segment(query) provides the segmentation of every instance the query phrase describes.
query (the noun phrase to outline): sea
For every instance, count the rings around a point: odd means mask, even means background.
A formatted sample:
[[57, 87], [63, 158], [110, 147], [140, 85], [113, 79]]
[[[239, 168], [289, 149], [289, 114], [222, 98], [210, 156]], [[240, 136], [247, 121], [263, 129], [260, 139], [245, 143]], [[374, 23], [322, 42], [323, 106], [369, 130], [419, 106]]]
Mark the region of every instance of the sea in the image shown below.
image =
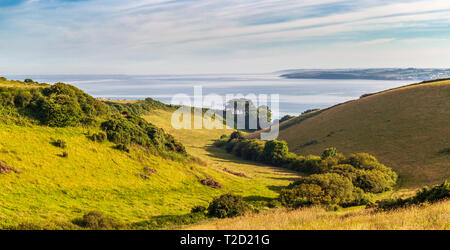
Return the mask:
[[225, 100], [227, 95], [244, 96], [253, 94], [257, 97], [261, 94], [268, 95], [269, 99], [268, 106], [275, 108], [270, 101], [271, 96], [279, 95], [278, 112], [274, 112], [273, 118], [281, 117], [287, 114], [292, 115], [298, 115], [307, 110], [328, 107], [354, 99], [358, 99], [361, 95], [380, 91], [413, 83], [414, 81], [359, 80], [313, 79], [285, 79], [276, 74], [269, 74], [209, 74], [173, 75], [6, 75], [7, 79], [20, 80], [30, 78], [35, 81], [53, 84], [59, 82], [69, 83], [81, 89], [96, 98], [120, 100], [137, 100], [149, 97], [169, 104], [176, 95], [182, 94], [191, 98], [193, 104], [194, 87], [200, 88], [203, 96], [214, 94], [221, 97]]

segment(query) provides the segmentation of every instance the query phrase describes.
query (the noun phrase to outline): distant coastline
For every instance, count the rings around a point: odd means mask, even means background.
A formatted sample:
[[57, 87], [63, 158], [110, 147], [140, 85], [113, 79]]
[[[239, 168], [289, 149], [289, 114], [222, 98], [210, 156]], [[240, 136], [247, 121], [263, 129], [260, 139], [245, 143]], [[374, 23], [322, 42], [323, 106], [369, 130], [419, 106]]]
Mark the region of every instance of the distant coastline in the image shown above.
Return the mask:
[[404, 68], [406, 69], [398, 68], [383, 68], [381, 69], [347, 69], [325, 70], [303, 70], [305, 69], [280, 71], [280, 77], [291, 79], [339, 79], [346, 80], [350, 79], [373, 80], [420, 80], [420, 81], [437, 79], [450, 77], [450, 69], [438, 69]]

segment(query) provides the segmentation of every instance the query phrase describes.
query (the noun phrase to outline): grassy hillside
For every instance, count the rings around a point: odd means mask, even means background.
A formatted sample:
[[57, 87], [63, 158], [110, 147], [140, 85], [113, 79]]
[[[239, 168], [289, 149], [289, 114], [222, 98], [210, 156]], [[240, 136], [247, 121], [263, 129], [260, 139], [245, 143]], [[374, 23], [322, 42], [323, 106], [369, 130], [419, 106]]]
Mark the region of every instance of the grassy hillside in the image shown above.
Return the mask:
[[450, 178], [450, 156], [448, 152], [450, 137], [450, 80], [408, 86], [381, 92], [323, 110], [315, 111], [290, 120], [282, 124], [279, 139], [287, 141], [289, 146], [290, 150], [302, 155], [311, 154], [320, 154], [323, 149], [331, 146], [346, 154], [354, 152], [366, 152], [372, 154], [381, 162], [394, 169], [400, 176], [400, 182], [403, 187], [417, 187], [426, 184], [434, 184]]
[[[163, 110], [155, 110], [144, 116], [145, 119], [167, 131], [184, 144], [188, 153], [201, 159], [207, 163], [209, 169], [219, 173], [224, 177], [217, 177], [220, 182], [229, 182], [229, 185], [233, 187], [234, 192], [245, 196], [251, 193], [247, 200], [260, 200], [269, 197], [274, 198], [278, 196], [278, 192], [281, 188], [286, 186], [300, 175], [293, 171], [286, 170], [263, 164], [243, 160], [227, 153], [222, 149], [212, 146], [212, 143], [216, 140], [223, 134], [229, 134], [234, 130], [228, 129], [216, 129], [212, 130], [204, 129], [198, 130], [174, 129], [170, 124], [172, 112]], [[224, 168], [237, 172], [243, 173], [251, 178], [243, 178], [224, 172]]]
[[[161, 155], [137, 145], [130, 145], [131, 149], [129, 153], [115, 149], [116, 144], [108, 141], [102, 142], [93, 142], [88, 135], [100, 132], [99, 126], [82, 124], [70, 127], [51, 127], [43, 125], [29, 117], [23, 117], [20, 110], [16, 111], [10, 106], [0, 105], [3, 118], [15, 115], [14, 119], [0, 119], [0, 161], [20, 172], [0, 173], [0, 228], [9, 228], [22, 224], [44, 225], [55, 222], [68, 223], [90, 211], [100, 211], [127, 224], [149, 220], [160, 215], [179, 215], [188, 213], [196, 205], [206, 205], [214, 198], [224, 193], [231, 192], [242, 195], [249, 201], [263, 200], [277, 197], [277, 190], [281, 187], [289, 184], [296, 174], [267, 166], [255, 166], [236, 159], [225, 158], [209, 150], [208, 143], [225, 131], [171, 131], [169, 124], [171, 112], [164, 109], [155, 111], [147, 118], [169, 131], [186, 143], [190, 154], [203, 158], [207, 161], [178, 160]], [[27, 84], [17, 81], [1, 80], [2, 87], [15, 88], [34, 88], [49, 87], [33, 83]], [[199, 180], [209, 177], [224, 185], [224, 189], [216, 189], [201, 184]], [[239, 177], [224, 171], [225, 167], [232, 170], [245, 172], [250, 178]], [[61, 148], [52, 144], [58, 139], [66, 142], [68, 148]], [[157, 173], [146, 173], [144, 168], [154, 169]], [[62, 157], [64, 152], [68, 153], [68, 157]], [[19, 118], [25, 121], [18, 122]]]
[[187, 229], [202, 230], [278, 230], [282, 229], [287, 230], [325, 230], [329, 229], [342, 230], [430, 230], [450, 230], [450, 201], [445, 201], [435, 204], [421, 207], [419, 206], [385, 212], [375, 212], [370, 209], [359, 209], [336, 212], [329, 212], [320, 207], [305, 208], [294, 210], [284, 210], [280, 209], [247, 216], [228, 219], [217, 220], [203, 224], [187, 227]]

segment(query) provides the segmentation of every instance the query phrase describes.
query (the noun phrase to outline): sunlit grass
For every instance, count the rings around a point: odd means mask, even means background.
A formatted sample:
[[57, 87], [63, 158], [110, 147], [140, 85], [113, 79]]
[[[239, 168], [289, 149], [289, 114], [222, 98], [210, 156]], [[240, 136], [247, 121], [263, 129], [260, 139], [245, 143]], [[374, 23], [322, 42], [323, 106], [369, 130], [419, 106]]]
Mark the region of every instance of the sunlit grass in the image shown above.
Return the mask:
[[247, 216], [228, 219], [217, 220], [203, 224], [187, 227], [187, 229], [220, 230], [323, 230], [327, 230], [331, 229], [338, 230], [441, 230], [450, 230], [450, 201], [446, 201], [431, 205], [419, 206], [385, 212], [377, 212], [372, 209], [355, 209], [347, 211], [335, 212], [330, 212], [318, 207], [290, 210], [280, 209]]

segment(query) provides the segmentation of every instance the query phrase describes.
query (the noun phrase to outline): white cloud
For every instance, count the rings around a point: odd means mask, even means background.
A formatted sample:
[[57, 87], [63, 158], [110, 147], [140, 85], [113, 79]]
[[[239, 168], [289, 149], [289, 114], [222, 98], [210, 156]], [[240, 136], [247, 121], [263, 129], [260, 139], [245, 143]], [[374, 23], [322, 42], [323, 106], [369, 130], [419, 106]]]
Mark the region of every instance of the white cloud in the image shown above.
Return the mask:
[[[418, 29], [446, 27], [450, 24], [450, 2], [446, 0], [437, 0], [398, 2], [394, 1], [368, 1], [351, 2], [336, 0], [312, 0], [300, 1], [278, 0], [234, 0], [230, 1], [214, 0], [184, 1], [150, 0], [143, 1], [97, 0], [55, 4], [56, 1], [40, 1], [34, 0], [0, 15], [0, 36], [0, 65], [41, 65], [46, 64], [60, 71], [65, 68], [70, 71], [89, 69], [88, 65], [107, 71], [127, 70], [134, 71], [145, 68], [175, 70], [193, 70], [200, 72], [204, 69], [222, 71], [244, 70], [241, 65], [247, 65], [250, 71], [269, 68], [297, 67], [293, 58], [301, 58], [298, 52], [309, 54], [310, 65], [323, 64], [322, 58], [330, 58], [335, 53], [331, 49], [340, 48], [344, 54], [361, 56], [359, 65], [366, 65], [368, 60], [363, 60], [364, 52], [355, 51], [352, 46], [364, 48], [376, 45], [379, 56], [396, 45], [412, 40], [423, 38], [421, 46], [428, 44], [428, 40], [419, 33], [403, 38], [401, 34], [383, 32], [387, 30], [405, 31]], [[344, 9], [336, 13], [332, 8], [340, 6]], [[358, 65], [357, 56], [349, 64]], [[433, 45], [429, 44], [427, 49], [431, 51]], [[441, 44], [440, 49], [449, 49]], [[264, 64], [257, 60], [265, 60]]]

